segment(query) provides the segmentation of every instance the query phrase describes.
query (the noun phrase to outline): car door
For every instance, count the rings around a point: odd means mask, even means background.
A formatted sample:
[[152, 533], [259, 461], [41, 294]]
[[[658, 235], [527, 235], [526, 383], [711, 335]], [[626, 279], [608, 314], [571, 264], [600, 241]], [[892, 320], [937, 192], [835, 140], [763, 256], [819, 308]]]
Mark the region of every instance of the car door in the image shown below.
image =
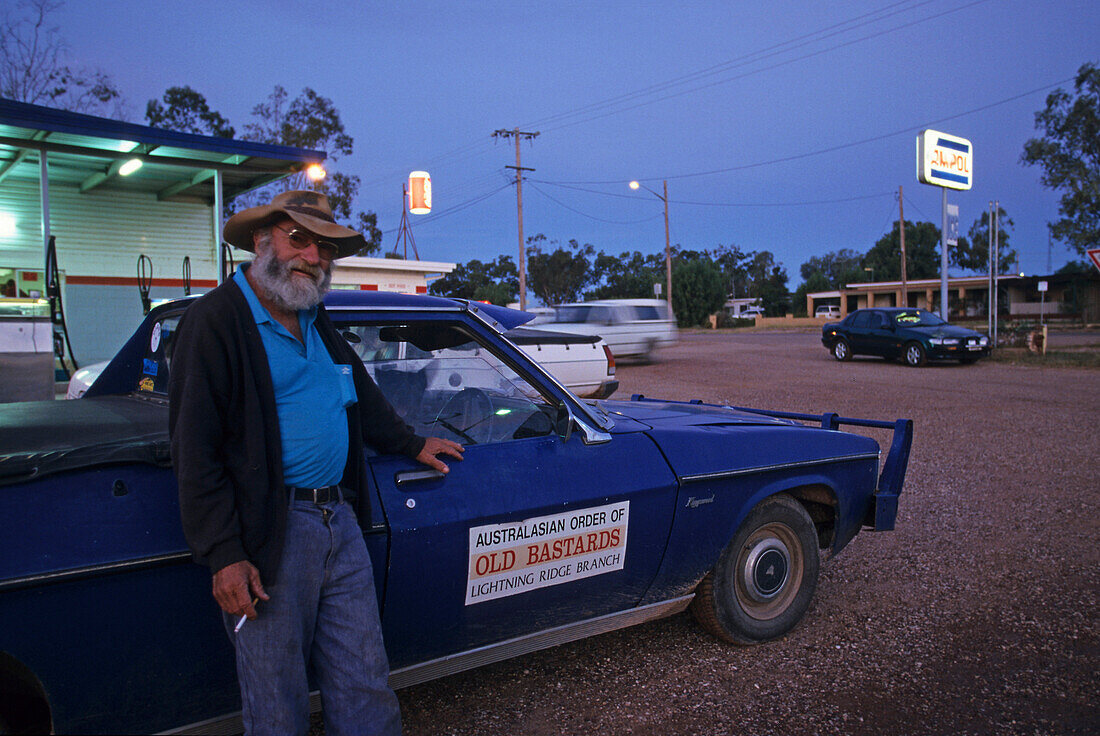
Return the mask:
[[876, 310], [870, 314], [870, 319], [865, 334], [865, 354], [887, 357], [895, 355], [899, 352], [898, 340], [896, 332], [893, 328], [888, 314]]
[[851, 316], [847, 331], [851, 350], [853, 354], [869, 354], [871, 349], [869, 330], [873, 312], [869, 310], [859, 310]]
[[676, 486], [674, 475], [651, 440], [641, 432], [618, 434], [605, 443], [586, 444], [580, 432], [561, 437], [556, 430], [557, 397], [523, 379], [501, 359], [504, 350], [493, 351], [473, 339], [447, 348], [426, 350], [406, 341], [398, 351], [378, 350], [373, 346], [403, 337], [379, 325], [351, 327], [361, 341], [361, 356], [380, 355], [386, 359], [365, 361], [369, 371], [419, 434], [448, 437], [466, 446], [463, 461], [444, 458], [451, 470], [443, 478], [404, 456], [375, 456], [368, 459], [389, 528], [389, 551], [382, 620], [392, 667], [399, 668], [635, 606], [656, 574], [670, 529]]

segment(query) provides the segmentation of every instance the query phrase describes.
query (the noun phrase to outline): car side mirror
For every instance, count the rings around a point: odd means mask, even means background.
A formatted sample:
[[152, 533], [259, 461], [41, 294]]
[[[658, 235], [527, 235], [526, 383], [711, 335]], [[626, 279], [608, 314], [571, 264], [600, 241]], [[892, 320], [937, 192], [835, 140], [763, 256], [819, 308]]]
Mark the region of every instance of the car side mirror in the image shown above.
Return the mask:
[[563, 441], [568, 442], [571, 436], [574, 426], [574, 418], [567, 404], [563, 403], [558, 405], [556, 416], [554, 424], [555, 433], [563, 438]]

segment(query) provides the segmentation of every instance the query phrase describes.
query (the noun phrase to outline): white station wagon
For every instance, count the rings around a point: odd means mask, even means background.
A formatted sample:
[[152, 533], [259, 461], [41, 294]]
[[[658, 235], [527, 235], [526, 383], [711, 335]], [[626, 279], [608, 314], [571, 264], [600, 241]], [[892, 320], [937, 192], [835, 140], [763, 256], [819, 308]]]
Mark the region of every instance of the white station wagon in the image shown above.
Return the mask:
[[676, 344], [678, 337], [675, 318], [666, 301], [655, 299], [615, 299], [557, 305], [552, 322], [530, 326], [531, 331], [540, 329], [578, 334], [597, 335], [602, 337], [616, 357], [636, 356], [650, 359], [656, 349]]

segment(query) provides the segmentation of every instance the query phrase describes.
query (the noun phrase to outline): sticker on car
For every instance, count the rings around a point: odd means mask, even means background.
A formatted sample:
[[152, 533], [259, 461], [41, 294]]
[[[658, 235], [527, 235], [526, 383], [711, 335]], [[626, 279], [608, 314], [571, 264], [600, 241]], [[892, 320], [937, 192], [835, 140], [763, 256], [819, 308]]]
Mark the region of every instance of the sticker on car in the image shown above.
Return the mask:
[[465, 604], [470, 605], [620, 570], [624, 567], [627, 540], [629, 500], [617, 503], [508, 523], [471, 527], [469, 531], [469, 562]]

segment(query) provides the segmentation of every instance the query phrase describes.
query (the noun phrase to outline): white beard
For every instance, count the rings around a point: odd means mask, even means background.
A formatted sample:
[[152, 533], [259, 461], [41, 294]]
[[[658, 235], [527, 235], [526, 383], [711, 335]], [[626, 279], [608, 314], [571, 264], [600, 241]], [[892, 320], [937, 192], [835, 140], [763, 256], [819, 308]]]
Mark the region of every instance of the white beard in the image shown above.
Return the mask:
[[[298, 258], [294, 258], [287, 262], [279, 261], [271, 247], [257, 247], [256, 255], [251, 267], [251, 273], [267, 298], [280, 308], [291, 312], [311, 308], [321, 302], [331, 283], [331, 268], [325, 269], [319, 266], [312, 266]], [[312, 281], [298, 277], [291, 272], [296, 270], [307, 272], [313, 277]]]

